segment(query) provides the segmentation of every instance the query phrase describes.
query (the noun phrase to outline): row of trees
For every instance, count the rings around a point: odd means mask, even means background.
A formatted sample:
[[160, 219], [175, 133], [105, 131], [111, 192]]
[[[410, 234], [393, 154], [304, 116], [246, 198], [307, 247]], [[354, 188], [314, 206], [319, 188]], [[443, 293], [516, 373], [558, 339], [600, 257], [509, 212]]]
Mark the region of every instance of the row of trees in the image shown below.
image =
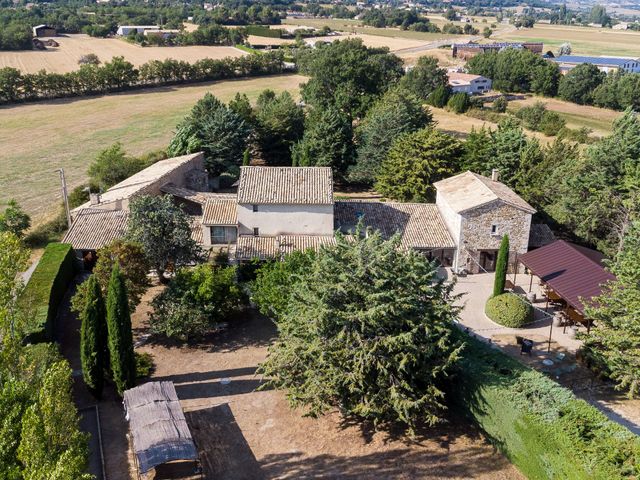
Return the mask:
[[86, 473], [88, 452], [86, 435], [80, 432], [78, 415], [71, 393], [72, 382], [71, 370], [67, 362], [61, 358], [55, 346], [50, 344], [25, 345], [25, 329], [30, 314], [17, 308], [16, 300], [23, 286], [16, 280], [27, 267], [28, 253], [14, 234], [9, 232], [0, 232], [0, 419], [0, 477], [10, 479], [24, 479], [51, 478], [88, 480], [92, 477]]
[[284, 68], [283, 55], [277, 52], [269, 52], [261, 55], [249, 55], [237, 58], [227, 58], [219, 60], [202, 59], [192, 63], [170, 59], [149, 61], [137, 68], [122, 57], [115, 57], [110, 61], [101, 65], [87, 64], [83, 65], [76, 71], [64, 74], [50, 73], [43, 71], [33, 74], [25, 74], [14, 68], [8, 67], [0, 69], [0, 103], [10, 103], [27, 100], [47, 99], [107, 93], [141, 87], [216, 80], [241, 77], [282, 73]]
[[578, 65], [565, 75], [561, 76], [558, 65], [524, 49], [505, 49], [504, 51], [479, 54], [468, 61], [467, 67], [471, 73], [482, 75], [492, 79], [494, 88], [507, 92], [525, 93], [530, 92], [546, 96], [558, 96], [565, 100], [584, 105], [593, 105], [620, 110], [630, 107], [636, 110], [640, 105], [640, 74], [618, 71], [607, 74], [600, 71], [595, 65], [586, 63]]
[[159, 35], [152, 35], [146, 36], [133, 30], [127, 37], [127, 40], [138, 43], [144, 46], [148, 45], [165, 46], [206, 45], [235, 45], [244, 43], [247, 37], [246, 30], [239, 28], [229, 28], [217, 24], [201, 25], [196, 30], [190, 31], [182, 30], [178, 35], [166, 37]]

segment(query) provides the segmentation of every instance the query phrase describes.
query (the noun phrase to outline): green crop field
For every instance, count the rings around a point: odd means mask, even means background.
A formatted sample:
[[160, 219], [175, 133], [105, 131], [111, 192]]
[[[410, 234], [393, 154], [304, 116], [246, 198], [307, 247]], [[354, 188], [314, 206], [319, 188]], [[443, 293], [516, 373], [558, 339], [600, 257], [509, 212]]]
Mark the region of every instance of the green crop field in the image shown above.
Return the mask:
[[139, 154], [166, 147], [178, 122], [186, 115], [195, 102], [208, 91], [227, 102], [238, 92], [245, 93], [254, 100], [263, 89], [270, 88], [276, 91], [288, 90], [296, 97], [299, 93], [299, 84], [307, 79], [298, 75], [283, 75], [186, 86], [140, 90], [129, 93], [81, 99], [51, 101], [0, 108], [0, 144], [2, 148], [0, 159], [0, 206], [14, 197], [38, 223], [59, 206], [60, 199], [58, 174], [54, 170], [63, 166], [71, 189], [85, 181], [87, 168], [98, 152], [117, 142], [121, 142], [128, 153]]

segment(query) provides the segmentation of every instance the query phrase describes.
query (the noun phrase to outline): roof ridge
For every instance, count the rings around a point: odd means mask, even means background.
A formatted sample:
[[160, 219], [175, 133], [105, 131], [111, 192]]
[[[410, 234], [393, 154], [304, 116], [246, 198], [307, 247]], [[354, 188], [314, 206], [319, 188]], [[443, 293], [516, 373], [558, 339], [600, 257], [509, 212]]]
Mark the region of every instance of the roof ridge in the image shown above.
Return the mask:
[[595, 260], [584, 253], [583, 249], [588, 249], [593, 251], [599, 254], [603, 255], [603, 259], [605, 258], [603, 254], [597, 250], [582, 246], [562, 239], [558, 239], [557, 241], [563, 242], [571, 248], [580, 255], [588, 260], [592, 263], [600, 267], [605, 268], [600, 262]]

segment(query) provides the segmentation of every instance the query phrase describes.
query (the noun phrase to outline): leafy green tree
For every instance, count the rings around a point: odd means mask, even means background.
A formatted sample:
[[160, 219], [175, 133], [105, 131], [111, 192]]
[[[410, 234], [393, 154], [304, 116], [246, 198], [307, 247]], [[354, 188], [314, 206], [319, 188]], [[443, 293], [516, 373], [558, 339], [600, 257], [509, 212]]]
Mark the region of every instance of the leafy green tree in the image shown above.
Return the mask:
[[301, 107], [297, 105], [291, 95], [286, 91], [260, 102], [259, 100], [255, 116], [258, 149], [264, 161], [270, 165], [291, 165], [291, 146], [302, 137], [304, 126], [304, 114]]
[[106, 313], [101, 290], [95, 275], [91, 275], [87, 281], [87, 288], [86, 302], [80, 317], [81, 322], [80, 337], [80, 349], [83, 378], [87, 386], [96, 397], [100, 398], [103, 389], [105, 361], [105, 349]]
[[128, 156], [120, 143], [116, 143], [99, 153], [95, 160], [90, 166], [88, 170], [88, 174], [91, 182], [97, 185], [103, 190], [105, 190], [138, 172], [147, 166], [144, 162], [137, 158]]
[[446, 105], [449, 98], [451, 94], [451, 90], [448, 86], [440, 85], [434, 89], [428, 97], [427, 102], [431, 105], [437, 108], [442, 108]]
[[[17, 280], [19, 272], [24, 271], [28, 264], [29, 253], [24, 247], [18, 237], [14, 233], [0, 231], [0, 342], [0, 346], [10, 341], [22, 342], [20, 317], [17, 311], [17, 299], [23, 287], [22, 283]], [[4, 349], [0, 348], [0, 352]]]
[[239, 308], [243, 300], [243, 292], [236, 280], [236, 267], [216, 267], [206, 264], [190, 269], [182, 269], [178, 271], [175, 278], [164, 291], [154, 298], [152, 302], [153, 310], [150, 317], [150, 325], [152, 332], [171, 338], [177, 338], [183, 340], [204, 335], [209, 332], [218, 324], [228, 319], [229, 315]]
[[494, 148], [492, 136], [492, 131], [483, 125], [480, 129], [476, 130], [474, 126], [464, 142], [464, 150], [461, 170], [469, 170], [476, 173], [482, 173], [486, 172], [488, 167], [486, 166], [491, 160], [494, 154]]
[[386, 93], [368, 112], [356, 131], [356, 137], [358, 146], [356, 163], [349, 170], [349, 180], [360, 184], [371, 185], [375, 181], [376, 175], [392, 144], [402, 133], [413, 132], [433, 124], [432, 116], [429, 110], [423, 106], [416, 96], [402, 88], [393, 88]]
[[362, 117], [376, 99], [403, 75], [402, 60], [389, 52], [388, 48], [367, 48], [360, 39], [347, 39], [302, 52], [297, 62], [300, 72], [312, 78], [302, 87], [302, 97], [307, 104], [319, 108], [335, 107], [351, 119]]
[[459, 92], [452, 95], [447, 102], [447, 108], [455, 113], [460, 114], [466, 112], [470, 106], [470, 102], [469, 95], [463, 92]]
[[617, 277], [605, 286], [601, 295], [588, 304], [585, 309], [586, 316], [596, 322], [597, 327], [591, 330], [590, 334], [583, 337], [585, 348], [591, 351], [604, 362], [610, 376], [616, 383], [618, 388], [627, 392], [628, 396], [632, 398], [640, 396], [640, 221], [636, 220], [629, 227], [624, 237], [622, 247], [608, 269]]
[[455, 138], [431, 128], [427, 128], [413, 133], [405, 134], [398, 138], [391, 148], [380, 169], [375, 186], [376, 191], [389, 198], [400, 201], [422, 202], [434, 200], [435, 196], [434, 182], [450, 176], [458, 171], [460, 158], [463, 152], [463, 145]]
[[331, 166], [336, 177], [342, 177], [348, 167], [352, 162], [354, 149], [353, 144], [353, 135], [351, 121], [344, 114], [332, 107], [318, 110], [314, 109], [307, 118], [304, 135], [301, 140], [292, 147], [292, 165], [297, 166]]
[[508, 105], [508, 102], [505, 96], [500, 96], [493, 101], [492, 108], [495, 111], [499, 113], [505, 113], [507, 109]]
[[593, 93], [593, 103], [599, 106], [618, 110], [630, 107], [635, 111], [640, 110], [640, 75], [619, 71], [608, 74], [602, 83], [597, 87]]
[[88, 452], [87, 447], [88, 436], [79, 431], [79, 422], [71, 391], [71, 371], [66, 361], [61, 361], [54, 364], [45, 372], [41, 387], [37, 395], [37, 401], [30, 406], [23, 415], [20, 443], [16, 455], [24, 467], [21, 477], [27, 480], [37, 480], [45, 478], [89, 480], [94, 477], [86, 473]]
[[638, 216], [640, 208], [640, 173], [637, 167], [638, 158], [640, 158], [640, 123], [634, 112], [627, 110], [622, 116], [614, 121], [612, 135], [605, 137], [588, 148], [582, 156], [564, 164], [564, 168], [554, 173], [553, 178], [556, 190], [553, 201], [546, 209], [556, 221], [586, 241], [596, 245], [605, 254], [614, 255], [618, 250], [631, 221]]
[[570, 70], [567, 74], [563, 76], [559, 84], [558, 90], [558, 94], [562, 99], [579, 104], [592, 104], [595, 90], [604, 80], [606, 75], [598, 69], [595, 65], [587, 63], [583, 63]]
[[452, 7], [448, 7], [444, 14], [443, 13], [444, 18], [450, 21], [455, 21], [457, 18], [457, 14], [454, 8]]
[[255, 121], [255, 113], [250, 101], [246, 94], [236, 93], [235, 97], [230, 101], [228, 105], [229, 109], [233, 111], [241, 117], [249, 125], [254, 125]]
[[509, 235], [504, 235], [501, 241], [497, 256], [494, 282], [493, 295], [494, 297], [504, 293], [509, 257]]
[[114, 382], [117, 390], [120, 395], [126, 390], [135, 386], [136, 370], [131, 321], [128, 304], [125, 282], [117, 263], [113, 269], [108, 288], [106, 312], [108, 331], [108, 341], [110, 364]]
[[446, 70], [440, 67], [436, 58], [429, 56], [421, 56], [418, 60], [415, 66], [405, 74], [400, 81], [400, 85], [422, 101], [426, 101], [429, 95], [438, 87], [445, 87], [449, 84]]
[[12, 199], [8, 203], [8, 205], [4, 212], [0, 214], [0, 232], [10, 232], [20, 238], [22, 238], [26, 230], [30, 227], [31, 223], [30, 218], [16, 201]]
[[205, 155], [205, 165], [209, 173], [214, 176], [218, 176], [226, 171], [231, 167], [240, 165], [251, 131], [250, 127], [238, 113], [226, 106], [208, 92], [203, 98], [196, 103], [191, 112], [178, 126], [175, 134], [168, 148], [168, 153], [174, 156], [203, 151]]
[[594, 5], [591, 10], [589, 16], [589, 23], [598, 24], [604, 26], [610, 26], [611, 22], [611, 18], [606, 12], [605, 6], [601, 5]]
[[164, 274], [168, 268], [177, 268], [181, 266], [198, 260], [201, 255], [198, 245], [192, 238], [190, 217], [179, 207], [175, 204], [170, 196], [140, 196], [133, 199], [130, 203], [130, 212], [128, 224], [128, 238], [141, 245], [150, 264], [156, 271], [161, 282], [165, 281]]
[[337, 236], [337, 246], [323, 249], [316, 256], [303, 281], [294, 283], [288, 305], [278, 320], [279, 338], [269, 349], [269, 355], [260, 370], [269, 378], [268, 386], [285, 389], [292, 406], [307, 405], [310, 415], [318, 415], [338, 405], [345, 415], [372, 420], [377, 424], [400, 422], [411, 429], [419, 422], [434, 424], [441, 420], [445, 405], [442, 385], [446, 374], [456, 362], [461, 347], [452, 339], [452, 323], [457, 314], [450, 286], [437, 278], [437, 266], [416, 252], [399, 250], [399, 237], [385, 242], [377, 232], [365, 237], [357, 235], [353, 242]]

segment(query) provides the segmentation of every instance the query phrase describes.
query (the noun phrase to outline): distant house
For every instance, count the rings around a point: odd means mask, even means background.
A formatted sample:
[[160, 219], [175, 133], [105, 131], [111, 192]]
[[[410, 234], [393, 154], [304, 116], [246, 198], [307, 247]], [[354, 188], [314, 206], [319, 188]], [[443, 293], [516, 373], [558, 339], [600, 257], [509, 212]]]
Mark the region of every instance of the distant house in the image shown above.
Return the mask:
[[455, 72], [447, 72], [448, 80], [448, 84], [452, 91], [452, 92], [457, 93], [461, 92], [469, 94], [481, 94], [491, 90], [492, 83], [491, 79], [478, 75]]
[[130, 34], [130, 33], [134, 31], [139, 34], [143, 34], [147, 30], [160, 30], [160, 27], [157, 25], [130, 25], [126, 26], [119, 26], [116, 33], [120, 36], [126, 36]]
[[181, 31], [177, 29], [145, 29], [143, 34], [147, 37], [161, 37], [165, 39], [177, 36]]
[[33, 27], [33, 37], [50, 37], [57, 36], [57, 30], [53, 27], [44, 24]]
[[558, 64], [561, 72], [565, 73], [573, 69], [578, 65], [586, 63], [593, 64], [601, 71], [606, 73], [620, 70], [625, 72], [636, 73], [640, 73], [640, 60], [638, 59], [619, 57], [602, 57], [588, 56], [562, 55], [557, 57], [548, 59]]
[[526, 49], [537, 54], [542, 54], [543, 48], [543, 43], [537, 42], [521, 42], [517, 43], [513, 42], [502, 42], [498, 43], [481, 44], [473, 43], [464, 43], [458, 44], [454, 43], [452, 46], [452, 57], [467, 60], [481, 53], [494, 52], [498, 52], [507, 48], [522, 49]]

